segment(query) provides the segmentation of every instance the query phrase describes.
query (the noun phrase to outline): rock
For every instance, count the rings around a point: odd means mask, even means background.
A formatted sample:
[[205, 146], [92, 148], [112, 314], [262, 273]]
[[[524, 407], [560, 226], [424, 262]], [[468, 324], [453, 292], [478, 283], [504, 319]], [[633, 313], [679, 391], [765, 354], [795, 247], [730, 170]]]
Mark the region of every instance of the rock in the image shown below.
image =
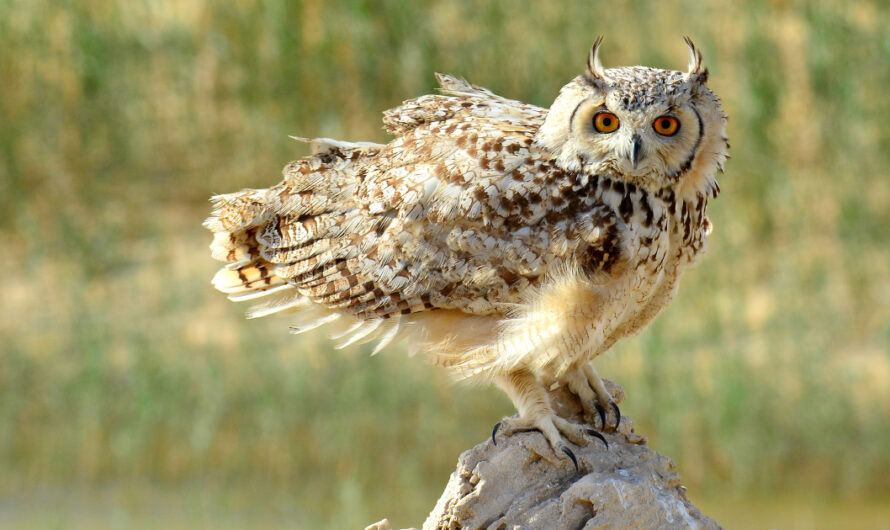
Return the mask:
[[364, 530], [392, 530], [391, 524], [388, 519], [384, 518], [382, 520], [367, 526]]
[[[573, 447], [580, 470], [576, 470], [571, 461], [555, 454], [541, 434], [534, 431], [499, 437], [495, 446], [490, 439], [463, 453], [442, 495], [423, 526], [423, 530], [453, 530], [467, 528], [512, 529], [547, 529], [690, 528], [719, 529], [719, 524], [701, 513], [687, 498], [671, 460], [647, 447], [645, 438], [635, 433], [631, 419], [623, 417], [617, 432], [604, 433], [609, 448], [594, 438], [586, 447]], [[559, 415], [578, 421], [599, 422], [598, 418], [583, 418], [579, 404], [569, 392], [559, 389], [550, 398]], [[617, 402], [625, 396], [619, 386], [607, 382]], [[381, 530], [389, 528], [387, 520], [368, 527]]]

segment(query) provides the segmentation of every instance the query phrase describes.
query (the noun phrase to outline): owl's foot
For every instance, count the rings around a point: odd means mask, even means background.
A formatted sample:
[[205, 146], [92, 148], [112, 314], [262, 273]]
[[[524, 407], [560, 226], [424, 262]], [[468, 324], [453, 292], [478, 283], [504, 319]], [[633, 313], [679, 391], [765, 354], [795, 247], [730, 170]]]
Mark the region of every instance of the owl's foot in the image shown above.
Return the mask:
[[566, 455], [573, 463], [576, 469], [579, 470], [578, 462], [574, 453], [565, 442], [565, 438], [579, 446], [586, 446], [589, 442], [589, 436], [597, 438], [608, 448], [608, 442], [600, 433], [591, 428], [576, 424], [552, 414], [533, 418], [524, 418], [516, 416], [506, 417], [496, 424], [492, 431], [492, 443], [497, 446], [496, 434], [500, 433], [508, 436], [518, 432], [536, 430], [542, 433], [556, 454], [560, 456]]
[[600, 418], [602, 429], [606, 431], [616, 431], [621, 421], [620, 409], [590, 363], [585, 363], [582, 368], [568, 374], [564, 380], [571, 392], [577, 395], [586, 414]]
[[536, 430], [542, 433], [555, 453], [560, 457], [564, 456], [571, 460], [578, 470], [578, 463], [573, 451], [569, 447], [565, 440], [579, 446], [587, 446], [591, 436], [600, 439], [608, 448], [608, 444], [602, 435], [589, 427], [573, 423], [556, 415], [550, 405], [548, 396], [544, 388], [529, 371], [520, 370], [497, 378], [496, 381], [508, 394], [519, 412], [519, 415], [505, 418], [492, 429], [492, 442], [497, 445], [496, 436], [498, 432], [508, 435], [518, 432]]

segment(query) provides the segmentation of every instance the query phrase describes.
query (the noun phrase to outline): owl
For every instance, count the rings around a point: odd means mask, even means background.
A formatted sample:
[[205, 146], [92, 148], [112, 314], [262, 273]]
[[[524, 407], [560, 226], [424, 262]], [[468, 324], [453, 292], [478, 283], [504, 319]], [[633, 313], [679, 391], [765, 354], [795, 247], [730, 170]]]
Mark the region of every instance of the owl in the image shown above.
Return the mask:
[[[383, 113], [384, 129], [396, 138], [388, 144], [296, 138], [311, 144], [312, 155], [286, 165], [282, 182], [267, 189], [250, 189], [213, 197], [214, 210], [204, 225], [213, 233], [212, 256], [226, 264], [211, 281], [232, 300], [254, 302], [249, 318], [284, 312], [295, 316], [291, 331], [300, 332], [327, 324], [339, 347], [377, 340], [375, 352], [401, 339], [458, 378], [491, 381], [505, 391], [519, 412], [496, 425], [502, 435], [528, 430], [540, 431], [558, 456], [576, 461], [570, 443], [584, 445], [618, 426], [622, 415], [591, 362], [620, 339], [643, 329], [673, 298], [681, 274], [702, 256], [711, 227], [705, 208], [720, 190], [715, 178], [727, 159], [726, 117], [717, 96], [706, 86], [708, 74], [699, 51], [687, 37], [690, 59], [687, 72], [637, 66], [603, 69], [599, 59], [600, 37], [589, 52], [586, 71], [563, 86], [549, 110], [509, 99], [450, 76], [437, 74], [441, 95], [424, 95]], [[560, 386], [575, 394], [598, 430], [556, 415], [547, 391]]]

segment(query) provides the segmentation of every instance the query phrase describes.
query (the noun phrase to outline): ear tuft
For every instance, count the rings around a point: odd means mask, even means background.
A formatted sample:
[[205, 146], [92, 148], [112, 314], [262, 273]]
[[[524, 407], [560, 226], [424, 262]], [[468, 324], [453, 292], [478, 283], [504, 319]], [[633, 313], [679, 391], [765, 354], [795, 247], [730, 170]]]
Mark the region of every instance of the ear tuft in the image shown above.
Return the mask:
[[595, 41], [589, 53], [587, 63], [588, 70], [587, 75], [588, 80], [595, 84], [605, 83], [609, 82], [598, 56], [600, 46], [603, 40], [603, 36], [599, 35]]
[[689, 61], [688, 70], [686, 75], [688, 79], [693, 80], [698, 83], [705, 84], [708, 79], [708, 69], [702, 65], [703, 60], [701, 52], [697, 49], [689, 36], [684, 36], [684, 40], [689, 50]]

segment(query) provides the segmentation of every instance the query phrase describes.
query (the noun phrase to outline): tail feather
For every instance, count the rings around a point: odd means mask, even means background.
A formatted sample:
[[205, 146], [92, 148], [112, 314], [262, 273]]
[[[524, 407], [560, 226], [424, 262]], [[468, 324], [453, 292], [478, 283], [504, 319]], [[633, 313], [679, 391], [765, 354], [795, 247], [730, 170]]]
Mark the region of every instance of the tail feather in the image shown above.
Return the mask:
[[372, 356], [380, 352], [383, 348], [397, 340], [404, 334], [404, 329], [401, 324], [402, 322], [400, 314], [390, 321], [388, 330], [383, 333], [379, 341], [372, 352]]
[[293, 286], [287, 284], [283, 284], [264, 290], [251, 291], [241, 294], [229, 294], [228, 299], [235, 302], [250, 301], [268, 297], [274, 294], [279, 294], [283, 291], [293, 291]]
[[436, 73], [442, 95], [426, 95], [406, 101], [402, 105], [384, 112], [384, 127], [388, 132], [397, 136], [402, 136], [422, 125], [468, 115], [486, 118], [497, 117], [499, 122], [525, 125], [531, 122], [543, 122], [547, 110], [536, 106], [505, 98], [497, 95], [487, 89], [471, 84], [466, 81], [449, 75]]
[[[213, 234], [211, 253], [214, 258], [227, 264], [213, 277], [212, 284], [234, 300], [262, 302], [251, 308], [249, 316], [256, 317], [273, 313], [299, 311], [305, 318], [294, 326], [302, 330], [331, 320], [330, 310], [312, 302], [319, 302], [319, 296], [332, 296], [349, 288], [344, 262], [356, 254], [354, 234], [361, 234], [371, 228], [362, 226], [363, 218], [351, 198], [359, 181], [353, 163], [359, 156], [376, 153], [382, 147], [378, 144], [342, 142], [325, 138], [309, 139], [296, 138], [310, 144], [314, 155], [286, 166], [284, 182], [267, 189], [249, 189], [213, 197], [213, 212], [204, 224]], [[320, 285], [302, 286], [301, 278], [319, 276], [336, 288]], [[316, 312], [314, 304], [324, 310]]]
[[278, 287], [286, 284], [285, 280], [274, 273], [267, 264], [255, 262], [235, 269], [224, 267], [218, 271], [212, 280], [212, 285], [222, 292], [237, 295], [267, 291], [272, 288]]
[[313, 155], [327, 154], [337, 150], [346, 151], [359, 150], [364, 151], [378, 149], [383, 145], [370, 142], [351, 142], [322, 137], [316, 138], [312, 138], [300, 137], [291, 135], [289, 137], [297, 141], [309, 144]]
[[291, 333], [298, 334], [314, 329], [334, 321], [342, 316], [338, 313], [333, 313], [320, 306], [314, 308], [310, 308], [301, 314], [303, 320], [293, 323], [290, 327]]
[[212, 215], [204, 222], [204, 226], [215, 233], [230, 233], [247, 229], [259, 225], [267, 219], [269, 212], [266, 206], [267, 202], [266, 196], [267, 190], [246, 189], [239, 192], [217, 195], [210, 198], [213, 206]]
[[288, 292], [282, 293], [265, 303], [252, 306], [247, 313], [247, 318], [258, 318], [275, 313], [284, 313], [297, 311], [307, 308], [312, 304], [311, 300], [289, 288]]
[[276, 216], [257, 234], [256, 239], [269, 249], [276, 249], [295, 248], [313, 240], [336, 237], [353, 230], [360, 225], [362, 218], [356, 209], [341, 213], [330, 213], [312, 216], [302, 216], [297, 218]]
[[465, 80], [448, 74], [436, 73], [435, 76], [440, 85], [439, 91], [444, 94], [456, 96], [481, 96], [493, 98], [504, 99], [485, 88], [474, 85]]
[[369, 340], [373, 340], [374, 336], [373, 334], [378, 330], [383, 322], [383, 319], [379, 318], [378, 319], [368, 320], [362, 323], [360, 327], [354, 331], [348, 339], [335, 346], [338, 349], [342, 349], [347, 347], [366, 338]]

